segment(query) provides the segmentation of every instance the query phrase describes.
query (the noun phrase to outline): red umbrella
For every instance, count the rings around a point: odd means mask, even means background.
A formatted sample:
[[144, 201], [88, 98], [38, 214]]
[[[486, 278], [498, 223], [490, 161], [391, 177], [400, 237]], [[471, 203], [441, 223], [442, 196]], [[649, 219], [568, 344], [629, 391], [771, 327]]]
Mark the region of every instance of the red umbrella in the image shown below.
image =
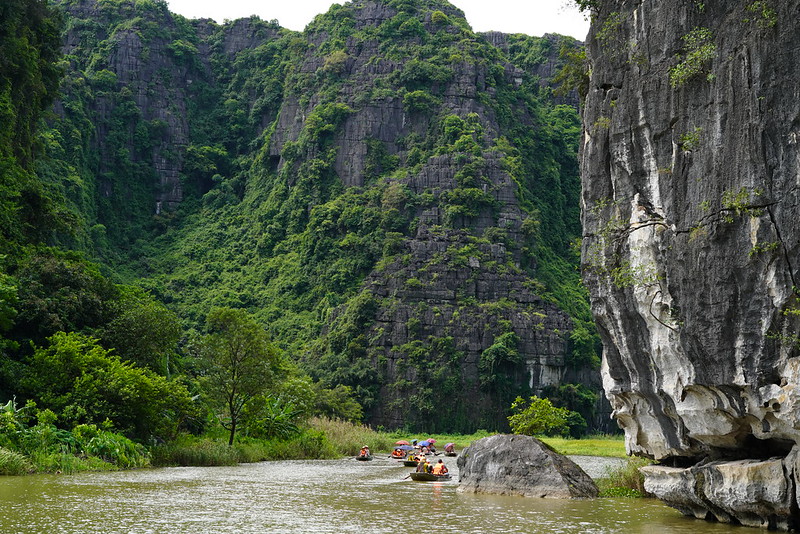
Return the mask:
[[401, 440], [395, 443], [395, 445], [410, 445], [409, 441]]

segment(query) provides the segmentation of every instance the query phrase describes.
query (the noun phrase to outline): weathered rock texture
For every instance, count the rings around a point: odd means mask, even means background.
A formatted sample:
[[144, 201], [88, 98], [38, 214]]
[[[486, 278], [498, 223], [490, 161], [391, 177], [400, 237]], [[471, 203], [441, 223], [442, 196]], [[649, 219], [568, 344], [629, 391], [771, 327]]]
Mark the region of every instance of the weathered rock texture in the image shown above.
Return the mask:
[[[59, 102], [56, 107], [60, 114], [73, 118], [80, 100], [85, 100], [76, 89], [89, 85], [94, 91], [91, 100], [82, 102], [84, 116], [94, 124], [89, 141], [91, 150], [100, 156], [91, 170], [99, 177], [100, 195], [110, 199], [117, 209], [131, 209], [130, 200], [135, 191], [146, 187], [152, 196], [149, 213], [175, 210], [185, 198], [184, 183], [181, 179], [186, 149], [197, 133], [190, 132], [189, 119], [191, 114], [213, 114], [214, 110], [197, 108], [209, 104], [208, 95], [218, 82], [212, 73], [211, 54], [222, 52], [232, 64], [241, 52], [250, 51], [276, 37], [280, 30], [250, 19], [241, 19], [221, 27], [206, 19], [192, 22], [192, 28], [187, 30], [187, 23], [168, 11], [166, 3], [137, 5], [133, 2], [112, 6], [93, 0], [55, 1], [67, 15], [68, 23], [64, 38], [64, 53], [72, 62], [66, 75], [72, 79], [65, 87], [67, 107]], [[148, 168], [152, 183], [139, 183], [132, 179], [121, 182], [108, 179], [110, 175], [138, 165]], [[122, 154], [118, 143], [109, 142], [109, 136], [119, 136], [120, 121], [127, 127]], [[104, 85], [98, 85], [98, 74], [113, 75]], [[197, 34], [197, 46], [185, 40], [187, 34]], [[262, 128], [275, 117], [264, 117]]]
[[568, 458], [553, 451], [537, 439], [529, 436], [515, 435], [495, 435], [475, 442], [462, 452], [457, 461], [459, 469], [459, 492], [500, 494], [547, 498], [591, 498], [598, 496], [598, 489], [590, 477], [577, 465]]
[[[549, 84], [562, 60], [557, 56], [562, 43], [578, 46], [570, 37], [550, 36], [521, 58], [531, 38], [491, 33], [485, 38], [470, 31], [461, 11], [443, 1], [357, 0], [333, 7], [298, 34], [252, 17], [217, 26], [210, 20], [189, 21], [170, 13], [164, 2], [56, 0], [66, 15], [65, 52], [71, 63], [58, 113], [82, 131], [67, 133], [84, 144], [86, 184], [97, 182], [97, 235], [121, 242], [152, 226], [175, 227], [173, 211], [180, 205], [224, 212], [236, 204], [242, 227], [220, 230], [219, 244], [251, 233], [259, 248], [254, 256], [250, 242], [221, 262], [190, 237], [188, 262], [206, 265], [218, 295], [229, 282], [242, 297], [233, 304], [263, 311], [289, 291], [303, 294], [296, 324], [278, 329], [289, 338], [322, 338], [321, 350], [303, 350], [304, 363], [317, 370], [321, 355], [336, 356], [315, 376], [360, 389], [369, 424], [397, 427], [415, 424], [430, 431], [434, 415], [464, 432], [506, 424], [507, 408], [515, 398], [569, 382], [600, 388], [595, 359], [579, 348], [593, 334], [570, 318], [589, 319], [549, 277], [571, 270], [570, 240], [577, 235], [577, 172], [571, 111], [550, 119], [537, 93]], [[387, 189], [381, 203], [392, 238], [366, 237], [357, 209], [335, 223], [314, 210], [344, 192]], [[263, 264], [270, 255], [299, 253], [314, 233], [323, 243], [280, 266], [303, 262], [296, 280], [272, 294], [242, 285], [238, 261], [260, 272], [251, 279], [267, 285], [285, 274]], [[334, 259], [333, 242], [354, 251], [359, 260]], [[332, 281], [314, 279], [325, 264], [340, 265]], [[299, 241], [295, 240], [317, 216], [327, 221]], [[357, 315], [357, 320], [336, 332], [336, 319]], [[522, 149], [540, 164], [525, 165], [516, 155]], [[183, 282], [176, 284], [175, 300], [186, 299]], [[444, 117], [463, 123], [457, 128], [443, 128]], [[549, 120], [568, 130], [548, 133]], [[229, 269], [232, 276], [223, 283], [218, 271]], [[306, 337], [294, 332], [315, 327]], [[310, 296], [325, 303], [316, 309]], [[442, 45], [451, 52], [438, 58]], [[300, 307], [310, 314], [300, 319]]]
[[585, 137], [582, 159], [585, 280], [592, 296], [592, 306], [604, 343], [603, 383], [620, 425], [625, 429], [628, 451], [685, 467], [707, 459], [715, 462], [683, 470], [647, 469], [649, 490], [693, 516], [712, 516], [722, 521], [790, 527], [798, 518], [797, 487], [800, 476], [793, 458], [800, 436], [797, 280], [800, 274], [798, 211], [800, 103], [796, 73], [800, 58], [796, 37], [800, 28], [800, 1], [667, 2], [645, 1], [602, 1], [587, 44], [592, 74], [584, 115]]
[[[381, 398], [389, 400], [380, 405], [372, 415], [372, 420], [387, 427], [401, 426], [410, 420], [406, 400], [422, 393], [434, 373], [458, 381], [459, 387], [448, 393], [449, 401], [441, 402], [435, 410], [448, 413], [450, 419], [469, 421], [485, 426], [505, 418], [507, 399], [502, 397], [496, 383], [486, 382], [481, 356], [504, 333], [501, 324], [508, 324], [511, 332], [518, 332], [519, 361], [496, 363], [497, 368], [515, 388], [528, 387], [539, 395], [545, 386], [567, 382], [592, 383], [591, 369], [582, 377], [564, 363], [569, 344], [561, 333], [570, 331], [573, 323], [566, 314], [534, 293], [526, 276], [496, 267], [504, 264], [508, 253], [502, 245], [479, 244], [468, 258], [458, 258], [458, 252], [466, 243], [467, 233], [463, 231], [431, 232], [424, 229], [404, 244], [407, 255], [368, 277], [366, 285], [380, 303], [368, 335], [371, 340], [371, 350], [385, 377], [381, 387]], [[428, 350], [434, 367], [426, 372], [408, 365], [407, 359], [421, 349]], [[459, 353], [457, 366], [452, 357]]]
[[[575, 382], [599, 385], [593, 368], [568, 365], [572, 322], [568, 315], [538, 296], [525, 269], [521, 249], [526, 240], [522, 227], [528, 216], [520, 205], [519, 186], [508, 172], [501, 152], [484, 151], [476, 172], [476, 187], [493, 198], [469, 215], [451, 215], [445, 198], [463, 186], [463, 171], [469, 161], [460, 152], [427, 156], [414, 171], [392, 180], [414, 195], [430, 195], [430, 201], [413, 208], [417, 225], [411, 237], [403, 240], [399, 258], [368, 275], [364, 287], [378, 303], [365, 320], [365, 346], [380, 401], [368, 410], [367, 421], [373, 425], [393, 428], [410, 424], [429, 429], [431, 415], [446, 413], [446, 420], [464, 430], [502, 425], [517, 390], [541, 394], [543, 387]], [[407, 139], [429, 135], [432, 112], [417, 111], [395, 92], [387, 96], [385, 89], [408, 64], [380, 51], [386, 46], [377, 38], [358, 40], [348, 37], [341, 52], [342, 62], [334, 66], [316, 50], [330, 38], [327, 31], [311, 26], [305, 33], [310, 45], [296, 74], [310, 80], [297, 91], [287, 90], [267, 150], [277, 170], [291, 163], [286, 148], [302, 141], [307, 119], [326, 97], [327, 91], [310, 89], [327, 75], [342, 81], [336, 91], [351, 110], [333, 136], [336, 149], [335, 173], [347, 188], [367, 187], [376, 180], [366, 171], [371, 147], [378, 146], [403, 163], [410, 158]], [[462, 117], [472, 115], [479, 121], [486, 140], [501, 135], [502, 127], [491, 102], [497, 91], [489, 62], [454, 61], [447, 66], [451, 73], [439, 80], [426, 80], [423, 86], [442, 101], [436, 109]], [[384, 1], [359, 0], [347, 5], [354, 28], [375, 30], [398, 14], [397, 8]], [[552, 56], [540, 71], [528, 73], [506, 61], [500, 74], [508, 86], [519, 87], [527, 74], [547, 83], [558, 60], [558, 37], [549, 41]], [[520, 358], [488, 364], [482, 355], [509, 330], [520, 338], [516, 348]], [[534, 117], [520, 105], [517, 120], [531, 129], [539, 128]], [[440, 30], [429, 14], [422, 18], [429, 33], [460, 31], [452, 25]], [[442, 12], [455, 20], [464, 15], [450, 4], [441, 4]], [[502, 34], [489, 34], [491, 43], [505, 43]], [[490, 232], [499, 230], [506, 236], [500, 243]], [[476, 237], [484, 237], [491, 243], [476, 243]], [[336, 315], [348, 314], [341, 308]]]

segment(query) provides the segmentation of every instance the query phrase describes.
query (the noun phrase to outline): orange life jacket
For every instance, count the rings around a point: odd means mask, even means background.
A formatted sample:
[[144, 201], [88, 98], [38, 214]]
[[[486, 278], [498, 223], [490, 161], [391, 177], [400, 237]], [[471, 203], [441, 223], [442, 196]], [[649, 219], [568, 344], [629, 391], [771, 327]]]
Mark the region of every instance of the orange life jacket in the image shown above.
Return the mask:
[[436, 475], [442, 475], [446, 473], [446, 468], [444, 464], [442, 463], [440, 464], [438, 463], [434, 465], [433, 470], [433, 474]]

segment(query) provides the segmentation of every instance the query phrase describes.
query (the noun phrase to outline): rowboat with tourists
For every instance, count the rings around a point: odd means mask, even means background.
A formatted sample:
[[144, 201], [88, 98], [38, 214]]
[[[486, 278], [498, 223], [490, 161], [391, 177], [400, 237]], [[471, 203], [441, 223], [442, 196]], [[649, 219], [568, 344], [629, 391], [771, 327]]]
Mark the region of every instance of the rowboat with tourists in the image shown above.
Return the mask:
[[361, 448], [361, 449], [359, 453], [355, 458], [356, 460], [363, 461], [371, 461], [373, 458], [368, 446], [366, 445]]

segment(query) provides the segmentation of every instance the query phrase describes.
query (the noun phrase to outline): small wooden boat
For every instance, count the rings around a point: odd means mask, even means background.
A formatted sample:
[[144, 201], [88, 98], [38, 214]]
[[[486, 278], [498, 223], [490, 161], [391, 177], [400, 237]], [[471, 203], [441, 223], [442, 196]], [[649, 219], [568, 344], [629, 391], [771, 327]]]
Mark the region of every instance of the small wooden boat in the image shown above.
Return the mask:
[[410, 475], [411, 479], [417, 481], [443, 481], [452, 479], [450, 474], [439, 475], [435, 475], [431, 473], [417, 472], [411, 472]]
[[374, 458], [370, 455], [362, 456], [363, 455], [359, 455], [355, 457], [356, 460], [363, 461], [370, 461]]
[[455, 452], [446, 452], [445, 451], [444, 456], [449, 457], [456, 457], [457, 455], [457, 453]]
[[416, 467], [418, 464], [419, 463], [415, 460], [411, 460], [405, 459], [407, 460], [403, 460], [403, 462], [404, 466], [411, 467]]

